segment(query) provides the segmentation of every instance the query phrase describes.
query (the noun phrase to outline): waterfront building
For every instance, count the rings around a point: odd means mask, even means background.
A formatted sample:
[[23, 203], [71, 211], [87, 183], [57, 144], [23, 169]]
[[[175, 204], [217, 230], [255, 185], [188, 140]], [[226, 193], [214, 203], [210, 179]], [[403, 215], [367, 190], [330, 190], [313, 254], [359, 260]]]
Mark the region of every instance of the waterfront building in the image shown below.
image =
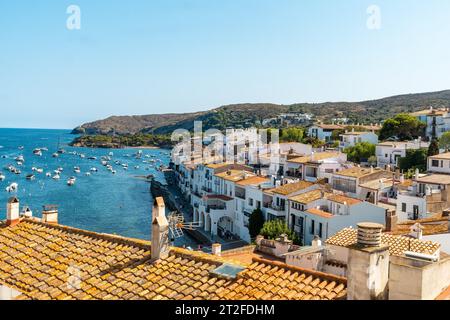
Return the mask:
[[410, 114], [415, 117], [419, 120], [426, 124], [425, 136], [430, 141], [433, 137], [440, 138], [444, 132], [450, 131], [450, 114], [449, 109], [445, 108], [440, 108], [436, 109], [432, 107], [428, 109], [424, 110]]

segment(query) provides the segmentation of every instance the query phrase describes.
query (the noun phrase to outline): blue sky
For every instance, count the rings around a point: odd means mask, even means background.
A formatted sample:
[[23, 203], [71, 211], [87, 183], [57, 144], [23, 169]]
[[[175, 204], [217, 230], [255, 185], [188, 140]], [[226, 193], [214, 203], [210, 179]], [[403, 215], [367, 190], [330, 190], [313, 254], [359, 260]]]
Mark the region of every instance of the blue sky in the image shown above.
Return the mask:
[[[48, 0], [32, 1], [0, 1], [0, 127], [70, 128], [82, 123], [114, 115], [199, 111], [226, 104], [246, 102], [270, 102], [287, 104], [297, 102], [354, 101], [378, 98], [397, 94], [450, 89], [450, 23], [450, 2], [446, 0], [371, 0], [310, 0], [137, 0], [123, 1], [83, 0], [61, 1]], [[81, 10], [81, 30], [66, 29], [67, 6], [77, 4]], [[365, 24], [369, 16], [365, 10], [374, 3], [381, 9], [381, 30], [369, 30]]]

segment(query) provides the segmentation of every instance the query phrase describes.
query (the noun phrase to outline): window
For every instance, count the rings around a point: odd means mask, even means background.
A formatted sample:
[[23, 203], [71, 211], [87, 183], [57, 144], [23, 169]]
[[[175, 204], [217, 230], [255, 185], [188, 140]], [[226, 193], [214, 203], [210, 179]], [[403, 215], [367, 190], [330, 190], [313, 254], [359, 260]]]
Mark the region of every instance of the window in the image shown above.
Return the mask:
[[439, 167], [439, 161], [437, 160], [432, 160], [432, 167]]
[[319, 231], [318, 235], [321, 239], [322, 237], [323, 226], [322, 223], [319, 223]]
[[253, 206], [253, 199], [251, 198], [249, 198], [249, 206]]
[[315, 221], [313, 220], [311, 220], [310, 234], [314, 235], [315, 229]]
[[402, 212], [406, 212], [406, 203], [402, 203]]

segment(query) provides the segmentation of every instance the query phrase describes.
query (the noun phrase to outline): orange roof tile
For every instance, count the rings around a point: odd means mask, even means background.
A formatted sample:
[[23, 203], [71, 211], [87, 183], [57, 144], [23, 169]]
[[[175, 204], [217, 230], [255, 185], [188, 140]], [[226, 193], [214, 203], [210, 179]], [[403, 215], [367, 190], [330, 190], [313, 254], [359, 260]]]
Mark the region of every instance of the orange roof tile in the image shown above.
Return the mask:
[[271, 190], [272, 193], [274, 193], [282, 195], [288, 195], [293, 193], [299, 191], [306, 189], [314, 185], [314, 183], [305, 181], [301, 181], [299, 182], [286, 184], [284, 185]]
[[[244, 264], [224, 258], [178, 248], [171, 248], [168, 257], [155, 262], [150, 259], [150, 242], [91, 232], [59, 225], [51, 225], [27, 219], [14, 227], [8, 227], [4, 224], [0, 224], [0, 283], [22, 292], [18, 299], [123, 300], [151, 299], [156, 300], [185, 300], [196, 299], [209, 300], [284, 299], [303, 299], [307, 294], [309, 299], [341, 299], [346, 297], [346, 279], [318, 272], [293, 267], [280, 263], [255, 258], [251, 264]], [[223, 279], [210, 272], [224, 263], [232, 263], [240, 265], [244, 268], [235, 279]], [[308, 278], [308, 286], [301, 285]]]
[[259, 185], [267, 182], [271, 180], [267, 178], [259, 176], [253, 176], [242, 180], [235, 183], [241, 186], [252, 185]]
[[361, 200], [345, 196], [341, 195], [336, 195], [334, 194], [327, 197], [327, 199], [331, 201], [350, 206], [358, 204], [363, 202]]
[[[425, 241], [402, 236], [400, 236], [383, 233], [381, 239], [382, 243], [389, 246], [390, 255], [403, 256], [405, 251], [409, 251], [426, 254], [434, 254], [438, 252], [440, 248], [440, 244], [432, 241]], [[357, 243], [357, 230], [352, 228], [347, 228], [340, 231], [333, 236], [326, 240], [327, 244], [346, 247], [354, 245]]]
[[333, 215], [331, 213], [327, 212], [324, 211], [316, 208], [311, 208], [306, 211], [306, 212], [328, 219], [333, 217]]
[[323, 198], [327, 196], [329, 194], [324, 193], [322, 190], [319, 189], [308, 192], [295, 196], [290, 197], [289, 200], [303, 204], [307, 204], [312, 202]]

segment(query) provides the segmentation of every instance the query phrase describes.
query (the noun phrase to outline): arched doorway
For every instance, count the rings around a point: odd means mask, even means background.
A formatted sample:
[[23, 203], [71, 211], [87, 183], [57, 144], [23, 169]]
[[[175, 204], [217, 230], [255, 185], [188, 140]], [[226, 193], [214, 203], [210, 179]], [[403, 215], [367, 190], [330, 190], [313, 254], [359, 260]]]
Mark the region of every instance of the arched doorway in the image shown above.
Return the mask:
[[204, 226], [205, 219], [205, 215], [202, 211], [200, 214], [200, 220], [199, 218], [200, 226]]
[[234, 233], [234, 226], [233, 221], [230, 217], [226, 216], [222, 217], [221, 217], [218, 222], [218, 235], [223, 238], [231, 238]]

